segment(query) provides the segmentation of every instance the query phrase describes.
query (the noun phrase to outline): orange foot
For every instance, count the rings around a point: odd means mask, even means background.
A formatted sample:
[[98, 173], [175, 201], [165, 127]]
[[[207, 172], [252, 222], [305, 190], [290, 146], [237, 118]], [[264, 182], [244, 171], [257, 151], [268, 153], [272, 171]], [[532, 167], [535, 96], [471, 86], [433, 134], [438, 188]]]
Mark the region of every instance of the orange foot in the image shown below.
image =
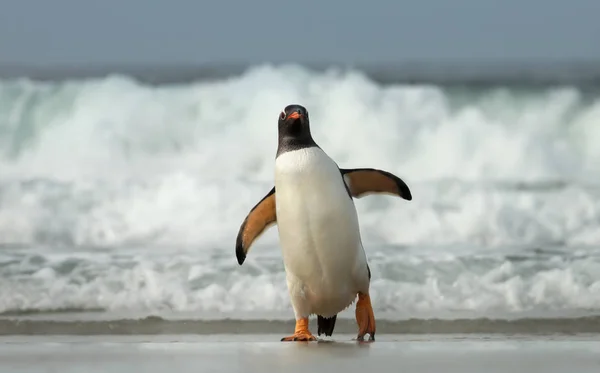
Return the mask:
[[307, 316], [306, 318], [302, 318], [296, 321], [295, 332], [293, 335], [286, 337], [282, 338], [281, 341], [316, 341], [316, 339], [311, 333], [308, 328], [308, 323], [309, 321]]
[[370, 335], [370, 341], [374, 341], [375, 339], [376, 326], [374, 314], [371, 303], [369, 294], [358, 293], [358, 301], [356, 305], [356, 312], [355, 310], [356, 319], [359, 329], [359, 331], [356, 339], [359, 341], [364, 341], [364, 338], [367, 333]]

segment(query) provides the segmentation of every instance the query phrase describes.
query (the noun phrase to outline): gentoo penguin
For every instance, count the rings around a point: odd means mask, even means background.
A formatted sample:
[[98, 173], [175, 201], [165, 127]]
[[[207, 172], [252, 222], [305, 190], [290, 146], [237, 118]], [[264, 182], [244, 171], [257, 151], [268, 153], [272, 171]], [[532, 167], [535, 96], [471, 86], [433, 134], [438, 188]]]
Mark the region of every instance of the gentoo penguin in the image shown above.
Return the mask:
[[388, 172], [370, 168], [342, 169], [330, 158], [312, 138], [308, 113], [305, 107], [298, 105], [289, 105], [279, 114], [278, 127], [278, 146], [275, 161], [275, 185], [248, 213], [239, 230], [236, 243], [237, 264], [242, 265], [253, 242], [269, 227], [277, 225], [290, 298], [295, 315], [296, 322], [295, 333], [280, 340], [285, 341], [315, 341], [315, 337], [309, 330], [309, 316], [317, 314], [318, 334], [332, 335], [338, 313], [346, 309], [357, 299], [355, 315], [358, 326], [357, 340], [362, 341], [368, 333], [372, 342], [375, 338], [376, 324], [369, 294], [371, 273], [362, 244], [357, 213], [353, 199], [374, 193], [383, 193], [395, 195], [407, 200], [413, 200], [408, 185], [398, 177]]

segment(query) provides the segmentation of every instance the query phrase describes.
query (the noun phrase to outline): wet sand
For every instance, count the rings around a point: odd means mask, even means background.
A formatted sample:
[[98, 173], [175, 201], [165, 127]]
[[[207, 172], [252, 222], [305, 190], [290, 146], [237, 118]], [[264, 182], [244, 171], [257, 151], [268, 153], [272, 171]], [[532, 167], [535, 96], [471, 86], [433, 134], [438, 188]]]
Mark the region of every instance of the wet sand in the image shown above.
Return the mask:
[[[279, 342], [281, 337], [290, 333], [294, 327], [293, 320], [241, 320], [237, 319], [203, 320], [180, 317], [117, 315], [98, 313], [60, 313], [52, 315], [0, 315], [0, 373], [37, 372], [129, 372], [193, 372], [197, 373], [214, 372], [325, 372], [332, 373], [335, 369], [350, 373], [362, 371], [443, 373], [493, 372], [600, 373], [600, 315], [561, 317], [498, 319], [433, 319], [379, 320], [377, 340], [371, 344], [353, 341], [357, 326], [353, 319], [340, 319], [333, 337], [310, 343]], [[316, 319], [311, 321], [312, 331], [316, 330]]]
[[[157, 316], [140, 317], [131, 315], [117, 318], [112, 315], [104, 316], [100, 314], [71, 314], [66, 313], [54, 315], [25, 315], [0, 317], [0, 336], [17, 335], [160, 335], [164, 334], [177, 335], [263, 334], [284, 334], [294, 330], [295, 320], [253, 320], [227, 319], [207, 320], [176, 317], [165, 318]], [[452, 319], [409, 319], [392, 321], [383, 319], [377, 320], [377, 328], [381, 333], [401, 335], [412, 334], [452, 334], [545, 335], [589, 333], [600, 333], [600, 314], [575, 317], [533, 317], [513, 319], [492, 318]], [[338, 318], [335, 329], [336, 334], [351, 334], [357, 331], [356, 320], [347, 318]], [[311, 318], [310, 323], [311, 330], [317, 330], [316, 318]]]
[[279, 342], [280, 334], [221, 334], [216, 335], [138, 335], [34, 336], [18, 335], [0, 337], [0, 373], [41, 372], [114, 372], [193, 372], [197, 373], [220, 372], [331, 372], [335, 369], [344, 372], [419, 372], [428, 373], [511, 372], [544, 372], [600, 373], [600, 334], [543, 336], [520, 336], [473, 334], [398, 335], [386, 333], [370, 344], [352, 341], [352, 335], [339, 334], [332, 340], [307, 343]]

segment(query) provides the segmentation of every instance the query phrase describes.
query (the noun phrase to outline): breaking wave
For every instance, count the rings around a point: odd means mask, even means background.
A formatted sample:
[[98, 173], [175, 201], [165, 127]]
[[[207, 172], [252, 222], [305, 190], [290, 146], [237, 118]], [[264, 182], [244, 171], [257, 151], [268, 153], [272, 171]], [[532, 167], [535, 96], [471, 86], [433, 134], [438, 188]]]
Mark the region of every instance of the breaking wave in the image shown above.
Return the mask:
[[24, 79], [0, 81], [0, 311], [70, 308], [116, 310], [170, 309], [175, 311], [248, 312], [286, 312], [290, 310], [275, 232], [270, 230], [254, 246], [245, 265], [238, 268], [233, 250], [238, 227], [247, 212], [272, 187], [277, 115], [289, 102], [301, 103], [310, 110], [314, 139], [343, 167], [377, 167], [396, 173], [410, 185], [414, 199], [410, 202], [378, 195], [357, 200], [363, 237], [373, 272], [373, 296], [377, 311], [398, 314], [473, 312], [547, 310], [596, 310], [600, 308], [600, 184], [597, 177], [600, 171], [600, 96], [574, 87], [516, 89], [502, 88], [454, 88], [431, 85], [380, 85], [358, 71], [329, 70], [320, 74], [297, 66], [259, 66], [231, 78], [175, 85], [147, 86], [125, 76], [43, 83]]

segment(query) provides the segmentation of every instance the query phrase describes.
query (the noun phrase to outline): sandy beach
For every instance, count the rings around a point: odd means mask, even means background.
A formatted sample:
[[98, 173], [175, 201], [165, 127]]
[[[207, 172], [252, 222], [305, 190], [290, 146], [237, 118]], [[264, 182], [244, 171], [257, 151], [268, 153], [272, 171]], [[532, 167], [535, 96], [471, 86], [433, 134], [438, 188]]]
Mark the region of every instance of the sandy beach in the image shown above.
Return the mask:
[[186, 372], [305, 372], [309, 371], [324, 372], [336, 369], [345, 372], [374, 371], [383, 372], [462, 372], [546, 372], [597, 373], [600, 369], [600, 335], [560, 335], [548, 337], [483, 335], [382, 335], [373, 343], [359, 343], [352, 340], [352, 335], [338, 335], [332, 340], [309, 343], [279, 343], [280, 334], [239, 334], [234, 335], [216, 335], [188, 336], [183, 335], [121, 336], [8, 336], [0, 338], [0, 373], [41, 372]]

